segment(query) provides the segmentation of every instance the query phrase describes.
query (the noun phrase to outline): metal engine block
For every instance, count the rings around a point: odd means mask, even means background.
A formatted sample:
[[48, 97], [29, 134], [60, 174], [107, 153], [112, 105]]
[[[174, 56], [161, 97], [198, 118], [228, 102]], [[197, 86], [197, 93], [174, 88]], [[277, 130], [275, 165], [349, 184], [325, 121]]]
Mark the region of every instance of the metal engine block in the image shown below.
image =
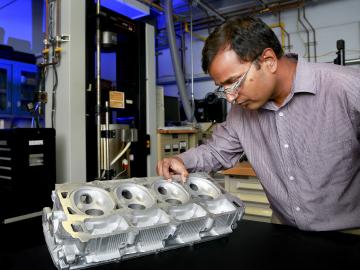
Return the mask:
[[58, 269], [78, 269], [161, 251], [216, 238], [231, 233], [244, 213], [244, 204], [236, 197], [228, 193], [209, 176], [205, 174], [191, 174], [185, 184], [178, 181], [168, 182], [161, 177], [137, 178], [103, 181], [95, 181], [84, 184], [58, 184], [52, 194], [53, 209], [43, 208], [43, 229], [46, 242], [54, 263]]

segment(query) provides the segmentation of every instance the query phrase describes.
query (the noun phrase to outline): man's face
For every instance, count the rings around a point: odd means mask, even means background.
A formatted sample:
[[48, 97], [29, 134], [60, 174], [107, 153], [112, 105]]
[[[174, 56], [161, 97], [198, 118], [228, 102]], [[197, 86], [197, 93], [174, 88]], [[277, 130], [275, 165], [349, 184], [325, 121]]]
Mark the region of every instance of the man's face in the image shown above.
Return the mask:
[[[258, 109], [261, 107], [273, 96], [275, 87], [275, 77], [273, 73], [269, 71], [265, 64], [265, 62], [260, 60], [256, 62], [241, 62], [233, 49], [226, 49], [218, 52], [214, 58], [210, 66], [209, 71], [210, 76], [212, 77], [216, 85], [222, 86], [226, 89], [232, 90], [234, 91], [227, 91], [226, 97], [229, 102], [238, 104], [244, 108], [252, 110]], [[235, 89], [231, 89], [238, 84], [235, 83], [240, 81], [240, 85]]]

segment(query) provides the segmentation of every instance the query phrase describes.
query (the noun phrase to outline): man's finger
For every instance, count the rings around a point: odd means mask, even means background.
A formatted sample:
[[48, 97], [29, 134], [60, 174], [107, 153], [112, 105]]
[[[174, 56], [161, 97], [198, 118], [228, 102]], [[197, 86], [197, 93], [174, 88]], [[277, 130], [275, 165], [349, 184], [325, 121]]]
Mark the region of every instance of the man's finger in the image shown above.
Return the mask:
[[164, 159], [162, 166], [163, 177], [166, 179], [171, 179], [170, 171], [171, 161], [168, 159]]
[[157, 173], [159, 176], [163, 176], [162, 163], [164, 162], [162, 160], [157, 163], [157, 167], [156, 170], [157, 168]]
[[183, 183], [185, 183], [187, 179], [188, 175], [189, 174], [185, 171], [184, 170], [181, 174], [181, 179]]

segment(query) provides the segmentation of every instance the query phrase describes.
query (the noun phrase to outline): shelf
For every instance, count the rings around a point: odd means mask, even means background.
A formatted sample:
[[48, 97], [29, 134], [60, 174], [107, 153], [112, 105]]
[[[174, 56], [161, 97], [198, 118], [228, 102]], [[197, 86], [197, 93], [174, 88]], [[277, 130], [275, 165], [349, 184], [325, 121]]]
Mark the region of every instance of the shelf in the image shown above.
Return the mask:
[[265, 194], [254, 194], [238, 193], [237, 195], [242, 201], [247, 202], [252, 202], [257, 203], [268, 204], [269, 202]]
[[253, 190], [257, 190], [262, 191], [263, 189], [262, 185], [259, 183], [251, 183], [237, 182], [235, 185], [236, 190], [244, 189]]
[[249, 207], [245, 207], [245, 214], [249, 215], [258, 216], [266, 217], [270, 218], [272, 215], [272, 210], [270, 209], [264, 209], [255, 207], [251, 207], [247, 206]]

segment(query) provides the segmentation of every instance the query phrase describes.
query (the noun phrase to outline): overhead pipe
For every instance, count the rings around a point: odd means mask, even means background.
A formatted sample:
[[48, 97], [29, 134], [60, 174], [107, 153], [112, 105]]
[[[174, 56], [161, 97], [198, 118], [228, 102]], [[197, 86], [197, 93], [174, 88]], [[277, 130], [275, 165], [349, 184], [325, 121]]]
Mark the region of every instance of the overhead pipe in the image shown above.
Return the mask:
[[[291, 48], [290, 35], [285, 29], [285, 24], [281, 22], [281, 14], [279, 10], [278, 17], [278, 24], [281, 30], [282, 36], [283, 39], [284, 33], [286, 34], [288, 43], [287, 48], [289, 52], [291, 52]], [[282, 41], [283, 43], [283, 40]]]
[[49, 4], [48, 0], [45, 0], [46, 18], [45, 19], [45, 37], [43, 41], [44, 45], [44, 48], [42, 52], [44, 61], [43, 64], [43, 65], [47, 65], [48, 64], [49, 56], [49, 50], [50, 44], [49, 39], [50, 41], [49, 34]]
[[[241, 9], [238, 9], [234, 11], [227, 12], [222, 13], [223, 18], [228, 18], [236, 16], [246, 16], [255, 14], [260, 13], [265, 13], [264, 9], [263, 7], [253, 6], [253, 7]], [[303, 6], [305, 1], [301, 0], [302, 1], [289, 1], [280, 3], [276, 2], [276, 5], [272, 5], [272, 6], [268, 8], [267, 12], [276, 13], [282, 11], [291, 9], [295, 9]], [[213, 17], [209, 17], [205, 18], [193, 19], [193, 30], [196, 31], [204, 29], [211, 27], [216, 27], [222, 23], [217, 20], [215, 21]], [[158, 31], [164, 30], [166, 28], [163, 28]], [[177, 26], [174, 30], [178, 30]], [[272, 2], [267, 4], [273, 4]], [[175, 20], [176, 18], [174, 14]]]
[[300, 8], [298, 8], [298, 21], [305, 30], [306, 31], [307, 43], [307, 54], [308, 62], [310, 62], [310, 43], [309, 32], [305, 25], [301, 20], [300, 15]]
[[[183, 71], [185, 78], [187, 73], [186, 64], [186, 40], [185, 33], [181, 28], [181, 34], [176, 34], [176, 38], [177, 37], [179, 41], [180, 39], [180, 45], [181, 43], [179, 50], [181, 52], [180, 56], [181, 56], [180, 60], [181, 64], [181, 70]], [[186, 79], [185, 82], [186, 84]]]
[[193, 115], [193, 111], [189, 101], [188, 95], [186, 91], [185, 81], [183, 72], [182, 72], [180, 63], [179, 59], [178, 50], [176, 44], [176, 39], [175, 32], [173, 24], [173, 19], [172, 15], [173, 13], [172, 4], [173, 4], [172, 0], [167, 0], [169, 1], [165, 1], [165, 9], [166, 27], [169, 44], [173, 66], [179, 91], [180, 96], [185, 113], [187, 119], [190, 123], [194, 120]]
[[[206, 41], [206, 37], [203, 36], [196, 33], [193, 33], [192, 29], [191, 31], [193, 36], [197, 38], [199, 40], [204, 42]], [[185, 28], [184, 29], [185, 32], [190, 33], [190, 30], [187, 22], [185, 22], [184, 25]]]
[[198, 5], [202, 8], [208, 12], [213, 14], [222, 22], [223, 22], [227, 19], [212, 7], [208, 4], [207, 4], [200, 0], [194, 0], [193, 2]]
[[[136, 0], [146, 5], [150, 8], [154, 10], [156, 12], [160, 14], [163, 14], [165, 12], [165, 8], [160, 4], [155, 4], [153, 0]], [[180, 21], [180, 17], [174, 14], [173, 15], [173, 19], [174, 17], [175, 21]], [[166, 1], [168, 0], [163, 0]]]
[[60, 59], [60, 55], [62, 50], [60, 46], [61, 42], [61, 4], [61, 0], [56, 0], [56, 5], [57, 3], [56, 9], [57, 13], [56, 14], [56, 26], [55, 49], [54, 48], [55, 54], [55, 59], [56, 63], [59, 63]]
[[305, 13], [305, 5], [303, 8], [303, 17], [306, 22], [310, 27], [312, 31], [313, 35], [313, 43], [314, 57], [314, 61], [317, 62], [317, 50], [316, 46], [317, 46], [315, 30], [314, 28], [307, 19]]
[[56, 36], [61, 36], [61, 15], [60, 17], [61, 11], [61, 0], [56, 0], [56, 10], [57, 8], [56, 17]]
[[[261, 7], [255, 6], [250, 7], [222, 13], [222, 16], [228, 18], [236, 16], [246, 16], [255, 14], [260, 13], [268, 13], [266, 12], [276, 13], [280, 11], [284, 11], [285, 10], [298, 8], [304, 5], [304, 4], [303, 0], [300, 1], [289, 1], [280, 3], [276, 2], [277, 4], [265, 9], [264, 9], [262, 5]], [[209, 27], [214, 27], [218, 26], [221, 22], [215, 21], [211, 18], [202, 18], [193, 21], [193, 26], [194, 30], [201, 30]], [[270, 4], [274, 4], [272, 3], [268, 3], [268, 5]]]
[[360, 58], [356, 58], [358, 59], [353, 59], [345, 60], [345, 65], [360, 65]]
[[49, 38], [49, 5], [48, 0], [45, 0], [45, 10], [46, 10], [45, 15], [46, 19], [45, 17], [45, 40], [48, 40]]
[[263, 8], [260, 12], [260, 13], [271, 12], [272, 14], [272, 11], [267, 4], [262, 1], [263, 0], [258, 0], [258, 2], [260, 2], [263, 7]]
[[[281, 32], [281, 45], [283, 49], [289, 48], [288, 49], [290, 53], [290, 47], [291, 49], [290, 42], [290, 37], [289, 33], [285, 30], [285, 24], [282, 22], [278, 22], [280, 23], [270, 24], [269, 27], [272, 28], [280, 28]], [[289, 45], [285, 45], [285, 33], [287, 37], [287, 44]]]

